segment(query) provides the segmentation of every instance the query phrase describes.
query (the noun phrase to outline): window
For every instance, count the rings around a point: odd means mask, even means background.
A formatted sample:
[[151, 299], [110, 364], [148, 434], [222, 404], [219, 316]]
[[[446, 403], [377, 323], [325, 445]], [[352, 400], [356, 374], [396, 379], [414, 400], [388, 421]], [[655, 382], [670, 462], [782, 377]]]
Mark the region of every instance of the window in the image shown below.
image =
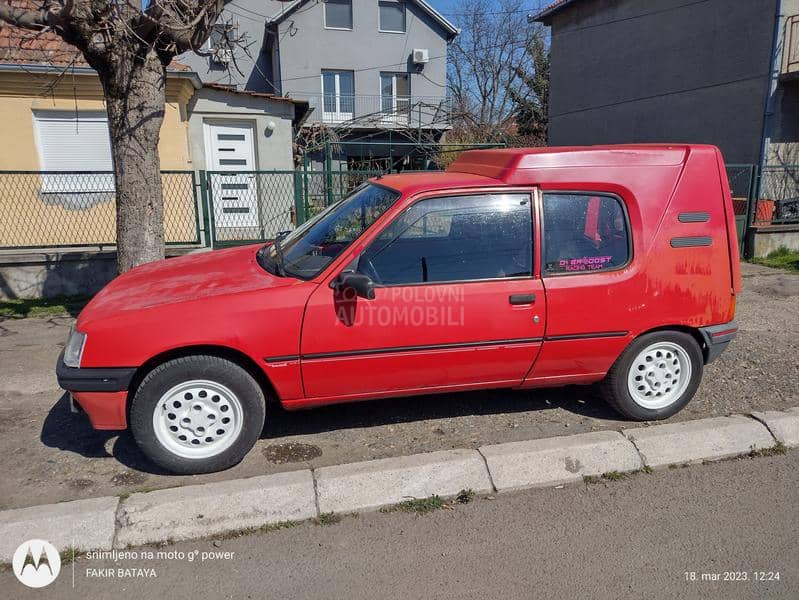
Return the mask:
[[210, 53], [211, 62], [217, 65], [226, 65], [232, 61], [232, 52], [233, 44], [230, 42], [237, 37], [235, 26], [228, 23], [214, 25], [210, 33], [207, 44], [207, 48]]
[[543, 270], [545, 274], [582, 273], [614, 269], [627, 263], [630, 255], [630, 247], [627, 221], [623, 206], [616, 197], [604, 195], [590, 194], [544, 193], [543, 198], [544, 263]]
[[[360, 187], [345, 199], [331, 206], [287, 235], [280, 243], [284, 260], [282, 264], [286, 274], [304, 279], [310, 279], [317, 275], [392, 206], [401, 195], [397, 192], [381, 186], [367, 184]], [[264, 248], [268, 255], [259, 259], [263, 267], [273, 273], [280, 273], [279, 263], [281, 258], [273, 244]]]
[[397, 285], [438, 282], [525, 277], [532, 276], [532, 225], [530, 196], [526, 194], [500, 194], [462, 197], [446, 197], [420, 201], [412, 206], [390, 224], [370, 245], [361, 256], [358, 263], [358, 271], [369, 276], [378, 284]]
[[323, 121], [328, 122], [339, 122], [353, 119], [354, 113], [354, 75], [352, 71], [345, 71], [323, 70], [322, 75], [323, 105]]
[[[102, 111], [35, 111], [33, 116], [40, 159], [41, 169], [45, 171], [113, 171], [113, 165], [106, 113]], [[65, 174], [47, 174], [42, 177], [42, 193], [70, 193], [114, 191], [114, 177], [111, 173], [103, 174], [79, 175]]]
[[353, 28], [352, 5], [352, 0], [325, 0], [324, 7], [324, 27], [330, 29], [345, 29], [350, 30]]
[[406, 33], [406, 9], [404, 1], [388, 0], [379, 0], [379, 30], [382, 32], [387, 32]]
[[410, 99], [409, 78], [407, 73], [380, 73], [381, 91], [381, 110], [384, 122], [395, 123], [407, 123], [409, 116]]

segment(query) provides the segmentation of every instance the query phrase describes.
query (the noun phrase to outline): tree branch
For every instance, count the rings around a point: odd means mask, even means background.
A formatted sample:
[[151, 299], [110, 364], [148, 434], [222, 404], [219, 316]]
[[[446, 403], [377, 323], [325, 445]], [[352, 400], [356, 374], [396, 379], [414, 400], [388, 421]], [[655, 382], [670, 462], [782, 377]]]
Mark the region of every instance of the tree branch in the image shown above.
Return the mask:
[[40, 30], [58, 25], [61, 19], [61, 10], [57, 11], [49, 10], [44, 7], [38, 10], [32, 10], [13, 7], [5, 1], [0, 1], [0, 20], [21, 28], [32, 30]]

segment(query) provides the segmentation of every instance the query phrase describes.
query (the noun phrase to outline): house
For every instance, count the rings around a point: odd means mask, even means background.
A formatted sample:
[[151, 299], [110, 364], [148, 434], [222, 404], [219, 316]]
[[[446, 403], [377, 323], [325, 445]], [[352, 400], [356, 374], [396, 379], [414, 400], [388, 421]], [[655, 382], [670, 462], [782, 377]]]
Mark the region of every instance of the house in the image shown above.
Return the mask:
[[[799, 0], [705, 0], [697, 3], [678, 0], [558, 0], [540, 11], [534, 18], [551, 28], [551, 65], [549, 139], [551, 145], [597, 144], [640, 142], [701, 142], [719, 145], [728, 164], [741, 164], [739, 171], [728, 170], [734, 195], [745, 198], [751, 193], [760, 201], [752, 206], [749, 215], [757, 227], [747, 249], [758, 256], [781, 245], [799, 247], [799, 167], [791, 166], [799, 163]], [[755, 165], [763, 173], [758, 182], [750, 177]]]
[[313, 111], [303, 126], [310, 128], [324, 128], [330, 132], [328, 139], [336, 141], [336, 157], [352, 168], [388, 167], [404, 161], [406, 166], [422, 166], [425, 158], [415, 143], [438, 141], [449, 126], [449, 112], [446, 97], [446, 60], [448, 44], [459, 31], [424, 0], [304, 0], [286, 1], [240, 0], [228, 3], [205, 50], [208, 56], [184, 55], [179, 59], [193, 69], [204, 82], [229, 84], [243, 90], [272, 93], [308, 102]]
[[[0, 135], [0, 298], [93, 292], [115, 275], [115, 186], [106, 112], [100, 80], [75, 49], [50, 32], [35, 34], [8, 26], [0, 26], [0, 116], [4, 123]], [[159, 149], [164, 194], [165, 236], [170, 254], [210, 244], [212, 222], [216, 241], [234, 238], [263, 239], [293, 225], [294, 212], [292, 177], [277, 189], [263, 190], [259, 181], [227, 171], [293, 170], [292, 145], [294, 130], [308, 112], [307, 102], [277, 97], [272, 94], [250, 92], [204, 83], [186, 66], [173, 61], [167, 71], [165, 112], [160, 132]], [[201, 195], [200, 171], [209, 171], [206, 193]]]

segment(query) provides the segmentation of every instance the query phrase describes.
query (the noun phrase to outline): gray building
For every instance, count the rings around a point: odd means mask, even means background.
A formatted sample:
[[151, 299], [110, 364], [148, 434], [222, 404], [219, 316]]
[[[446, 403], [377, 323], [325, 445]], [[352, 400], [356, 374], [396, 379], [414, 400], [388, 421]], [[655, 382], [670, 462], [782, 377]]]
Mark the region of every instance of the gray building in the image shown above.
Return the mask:
[[[386, 166], [400, 159], [418, 161], [422, 156], [414, 156], [412, 144], [421, 140], [436, 141], [449, 126], [449, 112], [446, 97], [446, 60], [448, 44], [459, 31], [424, 0], [297, 0], [293, 2], [237, 0], [235, 4], [229, 2], [206, 48], [208, 56], [184, 55], [179, 60], [197, 72], [204, 82], [228, 85], [241, 90], [270, 93], [309, 102], [312, 111], [303, 126], [329, 129], [342, 144], [336, 145], [337, 158], [346, 159], [351, 167]], [[239, 40], [229, 44], [225, 40]]]
[[734, 195], [745, 196], [753, 188], [759, 200], [754, 209], [754, 226], [762, 228], [753, 252], [761, 254], [780, 245], [799, 246], [799, 166], [799, 135], [799, 0], [558, 0], [538, 13], [535, 19], [551, 27], [551, 83], [549, 103], [549, 142], [553, 145], [570, 145], [647, 142], [681, 142], [710, 143], [720, 147], [727, 162], [760, 165], [762, 173], [759, 186], [749, 187], [750, 180], [731, 181]]
[[764, 121], [773, 57], [777, 0], [706, 0], [698, 3], [681, 0], [562, 0], [543, 10], [536, 18], [551, 27], [551, 83], [549, 129], [550, 142], [555, 145], [630, 142], [704, 142], [719, 145], [729, 163], [758, 163], [761, 157]]

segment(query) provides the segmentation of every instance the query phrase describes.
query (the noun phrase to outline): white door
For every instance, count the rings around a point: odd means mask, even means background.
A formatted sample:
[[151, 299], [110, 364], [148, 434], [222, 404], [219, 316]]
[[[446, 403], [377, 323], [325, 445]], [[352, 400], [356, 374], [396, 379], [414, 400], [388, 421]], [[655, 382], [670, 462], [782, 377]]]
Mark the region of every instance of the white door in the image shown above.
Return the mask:
[[384, 123], [408, 124], [410, 101], [408, 75], [403, 73], [380, 73], [381, 93], [381, 105], [382, 119]]
[[354, 115], [354, 76], [352, 71], [341, 71], [323, 70], [322, 75], [323, 103], [323, 122], [337, 123], [352, 120]]
[[214, 206], [215, 228], [240, 228], [259, 227], [257, 182], [254, 173], [234, 174], [240, 171], [255, 172], [254, 130], [252, 124], [237, 122], [215, 122], [205, 122], [206, 155], [208, 159], [208, 170], [217, 172], [212, 175], [210, 183]]

